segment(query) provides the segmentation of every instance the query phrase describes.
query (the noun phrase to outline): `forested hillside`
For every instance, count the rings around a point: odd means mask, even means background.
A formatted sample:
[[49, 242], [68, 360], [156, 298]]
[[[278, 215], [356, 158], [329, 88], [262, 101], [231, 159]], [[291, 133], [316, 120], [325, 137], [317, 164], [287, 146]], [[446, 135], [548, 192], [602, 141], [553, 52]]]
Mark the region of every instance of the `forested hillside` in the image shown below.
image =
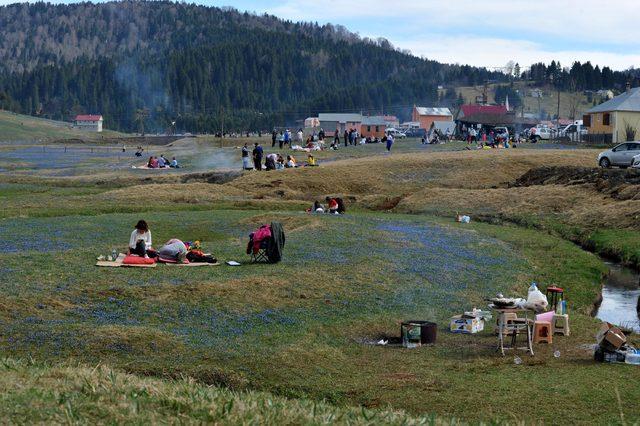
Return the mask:
[[18, 112], [56, 119], [69, 119], [78, 112], [103, 113], [108, 128], [137, 131], [143, 121], [146, 129], [164, 130], [175, 120], [177, 130], [200, 131], [217, 131], [223, 119], [227, 128], [266, 128], [276, 122], [290, 121], [321, 111], [392, 110], [394, 106], [437, 102], [437, 86], [444, 83], [477, 84], [488, 78], [499, 78], [500, 74], [473, 67], [446, 65], [418, 58], [396, 50], [385, 40], [362, 39], [340, 27], [306, 23], [296, 24], [271, 17], [182, 3], [160, 2], [113, 2], [97, 4], [54, 5], [42, 3], [12, 5], [0, 8], [0, 61], [4, 71], [0, 80], [0, 107]]
[[[69, 120], [77, 113], [103, 113], [106, 127], [117, 130], [186, 131], [215, 132], [224, 124], [227, 129], [263, 129], [277, 123], [291, 122], [322, 111], [341, 111], [390, 112], [407, 117], [413, 103], [432, 105], [456, 101], [456, 92], [451, 90], [449, 99], [438, 99], [438, 85], [452, 87], [480, 84], [486, 80], [507, 81], [505, 74], [468, 66], [447, 65], [415, 57], [395, 49], [384, 39], [363, 39], [341, 27], [283, 21], [271, 16], [258, 16], [233, 10], [170, 2], [127, 1], [95, 4], [17, 4], [0, 7], [0, 108], [57, 120]], [[618, 84], [626, 77], [612, 74]]]

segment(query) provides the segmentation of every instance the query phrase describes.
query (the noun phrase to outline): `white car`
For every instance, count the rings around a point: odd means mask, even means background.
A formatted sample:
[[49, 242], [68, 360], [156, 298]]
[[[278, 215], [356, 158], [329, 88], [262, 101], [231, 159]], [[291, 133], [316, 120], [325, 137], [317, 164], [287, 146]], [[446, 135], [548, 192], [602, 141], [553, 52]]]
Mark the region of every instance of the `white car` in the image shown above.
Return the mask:
[[401, 139], [406, 138], [406, 134], [394, 128], [388, 128], [386, 131], [387, 134], [392, 136], [397, 139]]
[[549, 127], [545, 126], [537, 126], [530, 129], [530, 140], [533, 142], [537, 142], [541, 140], [549, 140], [551, 137], [551, 130]]
[[631, 142], [627, 142], [619, 144], [612, 148], [599, 154], [598, 157], [597, 162], [600, 167], [607, 168], [614, 166], [624, 168], [632, 166], [635, 167], [636, 157], [640, 155], [640, 141], [635, 141]]

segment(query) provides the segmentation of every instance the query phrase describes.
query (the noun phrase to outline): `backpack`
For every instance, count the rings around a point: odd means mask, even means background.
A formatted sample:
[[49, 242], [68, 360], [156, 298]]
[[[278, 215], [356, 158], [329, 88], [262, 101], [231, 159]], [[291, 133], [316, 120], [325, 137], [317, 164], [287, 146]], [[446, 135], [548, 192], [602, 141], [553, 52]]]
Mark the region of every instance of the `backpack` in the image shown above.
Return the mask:
[[343, 199], [338, 197], [335, 198], [335, 199], [338, 205], [338, 207], [337, 212], [341, 214], [345, 213], [346, 211], [345, 205]]

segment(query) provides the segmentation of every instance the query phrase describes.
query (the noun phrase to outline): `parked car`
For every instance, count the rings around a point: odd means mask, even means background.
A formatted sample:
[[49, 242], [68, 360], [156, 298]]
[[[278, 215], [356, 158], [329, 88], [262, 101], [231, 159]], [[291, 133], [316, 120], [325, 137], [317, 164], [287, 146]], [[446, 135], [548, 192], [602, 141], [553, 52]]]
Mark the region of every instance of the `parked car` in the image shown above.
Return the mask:
[[533, 142], [537, 142], [541, 140], [547, 140], [551, 139], [551, 133], [552, 133], [550, 128], [546, 126], [542, 126], [538, 125], [538, 126], [531, 128], [529, 134], [529, 139]]
[[386, 131], [387, 135], [391, 135], [395, 138], [398, 139], [402, 139], [407, 137], [408, 136], [404, 133], [394, 128], [388, 128]]
[[421, 128], [414, 128], [412, 129], [407, 129], [407, 130], [403, 132], [405, 133], [406, 137], [415, 138], [421, 138], [426, 136], [426, 130]]
[[637, 155], [633, 157], [632, 168], [640, 169], [640, 154]]
[[559, 132], [558, 136], [563, 139], [577, 141], [581, 140], [582, 136], [588, 133], [588, 129], [582, 125], [582, 120], [578, 120], [573, 124], [567, 126]]
[[636, 156], [640, 155], [640, 141], [635, 141], [631, 142], [627, 142], [619, 144], [611, 149], [610, 149], [599, 154], [597, 160], [599, 167], [608, 168], [612, 166], [617, 166], [622, 168], [626, 168], [634, 165]]

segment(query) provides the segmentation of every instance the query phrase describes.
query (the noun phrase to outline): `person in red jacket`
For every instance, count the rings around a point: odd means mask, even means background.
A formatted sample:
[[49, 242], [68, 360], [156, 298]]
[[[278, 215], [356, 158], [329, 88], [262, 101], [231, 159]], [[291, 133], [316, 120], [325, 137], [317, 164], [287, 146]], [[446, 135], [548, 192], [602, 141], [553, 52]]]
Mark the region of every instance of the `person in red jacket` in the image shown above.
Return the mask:
[[326, 196], [326, 202], [328, 206], [328, 212], [332, 214], [333, 214], [337, 213], [338, 209], [338, 203], [336, 199]]

